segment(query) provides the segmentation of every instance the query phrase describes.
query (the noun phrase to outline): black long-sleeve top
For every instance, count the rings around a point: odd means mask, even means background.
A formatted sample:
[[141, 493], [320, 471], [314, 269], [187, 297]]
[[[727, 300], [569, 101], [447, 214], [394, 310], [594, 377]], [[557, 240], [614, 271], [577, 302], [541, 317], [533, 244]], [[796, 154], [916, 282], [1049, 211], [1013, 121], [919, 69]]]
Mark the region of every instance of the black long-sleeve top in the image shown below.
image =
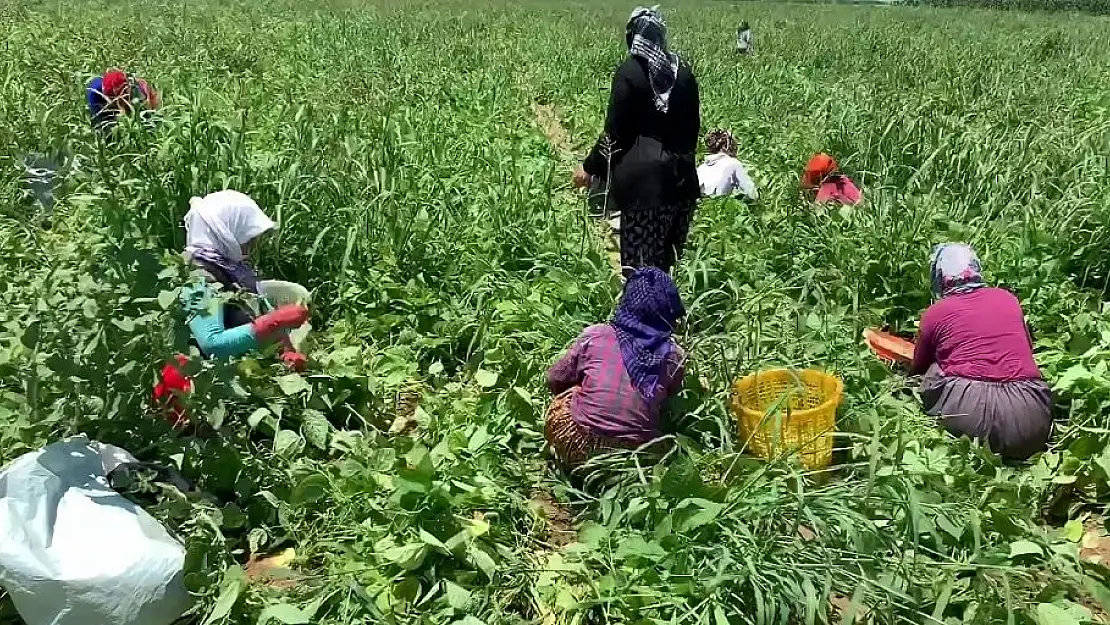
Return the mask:
[[680, 63], [676, 81], [670, 95], [668, 111], [664, 114], [655, 107], [654, 97], [645, 63], [630, 55], [614, 74], [604, 132], [583, 163], [585, 172], [610, 182], [610, 193], [616, 204], [625, 206], [644, 203], [654, 205], [683, 203], [696, 200], [700, 193], [696, 174], [695, 153], [700, 134], [700, 107], [697, 81], [688, 65]]

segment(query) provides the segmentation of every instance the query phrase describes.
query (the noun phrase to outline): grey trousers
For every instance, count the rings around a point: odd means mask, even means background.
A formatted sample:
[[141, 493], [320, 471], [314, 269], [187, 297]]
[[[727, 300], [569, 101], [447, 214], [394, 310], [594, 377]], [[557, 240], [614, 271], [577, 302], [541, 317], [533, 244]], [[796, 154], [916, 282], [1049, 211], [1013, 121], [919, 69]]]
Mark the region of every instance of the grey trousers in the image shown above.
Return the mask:
[[940, 367], [934, 364], [923, 377], [920, 390], [926, 413], [935, 417], [946, 430], [956, 436], [964, 435], [987, 443], [992, 451], [1009, 460], [1024, 460], [1045, 448], [1051, 434], [1052, 422], [1052, 397], [1050, 387], [1042, 380], [1022, 380], [1006, 382], [990, 382], [945, 375]]

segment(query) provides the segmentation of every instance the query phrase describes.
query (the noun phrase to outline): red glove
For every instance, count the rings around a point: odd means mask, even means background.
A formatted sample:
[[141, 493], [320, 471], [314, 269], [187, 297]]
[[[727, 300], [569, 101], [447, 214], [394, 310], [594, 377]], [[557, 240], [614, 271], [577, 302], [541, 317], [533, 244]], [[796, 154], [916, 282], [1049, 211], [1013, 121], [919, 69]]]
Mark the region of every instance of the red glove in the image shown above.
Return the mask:
[[290, 369], [296, 372], [303, 372], [307, 365], [307, 361], [306, 356], [298, 352], [291, 350], [281, 353], [281, 361]]
[[252, 329], [257, 340], [261, 343], [269, 342], [279, 338], [282, 333], [295, 329], [307, 322], [309, 318], [309, 310], [303, 305], [285, 305], [257, 318], [252, 323]]
[[188, 416], [180, 396], [192, 392], [192, 380], [184, 375], [178, 367], [182, 367], [188, 363], [188, 358], [178, 353], [175, 357], [176, 364], [172, 362], [165, 365], [162, 371], [159, 383], [154, 387], [153, 397], [155, 404], [160, 405], [164, 411], [164, 417], [175, 429], [188, 424]]

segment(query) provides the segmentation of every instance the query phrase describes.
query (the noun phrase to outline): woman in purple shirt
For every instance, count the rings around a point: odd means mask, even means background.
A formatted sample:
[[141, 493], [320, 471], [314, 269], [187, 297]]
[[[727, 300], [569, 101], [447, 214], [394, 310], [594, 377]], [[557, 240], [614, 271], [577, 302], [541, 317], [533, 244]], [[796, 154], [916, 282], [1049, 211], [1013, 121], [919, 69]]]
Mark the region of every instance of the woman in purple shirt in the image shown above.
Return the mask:
[[628, 280], [612, 322], [587, 327], [567, 352], [548, 372], [548, 386], [555, 398], [548, 412], [545, 434], [560, 464], [567, 469], [574, 469], [596, 454], [620, 448], [635, 448], [661, 436], [660, 417], [665, 401], [682, 387], [684, 353], [672, 338], [673, 328], [685, 312], [674, 282], [666, 272], [653, 266], [635, 270]]
[[1010, 460], [1023, 460], [1044, 449], [1051, 433], [1051, 392], [1034, 361], [1031, 341], [1021, 307], [1016, 297], [1006, 290], [986, 286], [982, 279], [979, 261], [971, 247], [963, 244], [945, 244], [937, 247], [933, 255], [931, 269], [933, 293], [938, 299], [922, 316], [910, 372], [924, 375], [921, 393], [926, 412], [938, 418], [948, 432], [986, 441], [993, 451]]

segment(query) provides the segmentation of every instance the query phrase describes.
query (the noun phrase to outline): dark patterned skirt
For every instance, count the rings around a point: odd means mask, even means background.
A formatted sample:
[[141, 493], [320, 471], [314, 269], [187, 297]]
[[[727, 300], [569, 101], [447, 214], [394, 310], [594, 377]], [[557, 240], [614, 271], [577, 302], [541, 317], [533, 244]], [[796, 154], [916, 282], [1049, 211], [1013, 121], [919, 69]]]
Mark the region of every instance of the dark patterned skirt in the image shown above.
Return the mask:
[[579, 388], [575, 387], [563, 393], [554, 399], [548, 410], [545, 426], [545, 437], [555, 456], [558, 463], [566, 470], [570, 471], [580, 466], [594, 456], [619, 449], [635, 448], [635, 446], [616, 439], [596, 435], [575, 421], [571, 412], [571, 400]]
[[621, 207], [620, 247], [622, 266], [633, 268], [652, 266], [669, 272], [680, 256], [687, 240], [696, 205], [696, 201], [686, 204], [662, 206], [652, 206], [644, 205]]
[[934, 364], [923, 378], [920, 390], [926, 412], [937, 418], [941, 426], [954, 435], [964, 435], [987, 443], [992, 451], [1009, 460], [1024, 460], [1046, 447], [1052, 428], [1052, 397], [1050, 387], [1042, 380], [1022, 380], [1006, 382], [992, 382], [945, 375], [939, 366]]

